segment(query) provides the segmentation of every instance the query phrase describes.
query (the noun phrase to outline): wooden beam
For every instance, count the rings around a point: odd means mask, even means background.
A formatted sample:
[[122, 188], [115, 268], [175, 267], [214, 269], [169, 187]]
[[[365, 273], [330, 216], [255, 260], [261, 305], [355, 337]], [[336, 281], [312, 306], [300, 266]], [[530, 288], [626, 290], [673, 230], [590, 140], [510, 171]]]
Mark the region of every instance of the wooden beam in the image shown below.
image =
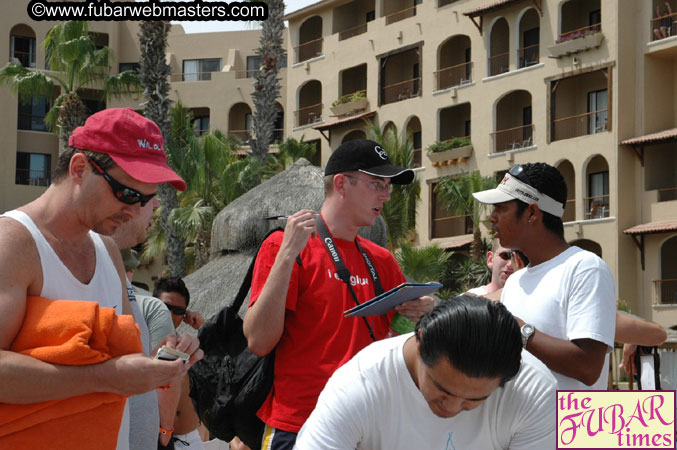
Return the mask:
[[641, 234], [639, 239], [639, 241], [635, 235], [630, 235], [638, 248], [640, 251], [641, 263], [642, 268], [643, 272], [645, 269], [645, 261], [644, 240], [644, 234]]
[[644, 165], [644, 161], [643, 157], [644, 149], [643, 145], [639, 144], [641, 145], [631, 145], [631, 146], [635, 152], [640, 161], [642, 168]]
[[469, 18], [478, 29], [481, 36], [482, 34], [482, 30], [483, 16], [481, 15], [479, 15], [479, 23], [476, 22], [475, 17], [477, 16], [468, 16]]
[[[328, 143], [329, 145], [330, 143], [330, 139], [329, 135], [325, 135], [324, 130], [318, 130], [320, 133], [325, 139]], [[329, 133], [332, 133], [330, 132], [332, 131], [328, 130]]]

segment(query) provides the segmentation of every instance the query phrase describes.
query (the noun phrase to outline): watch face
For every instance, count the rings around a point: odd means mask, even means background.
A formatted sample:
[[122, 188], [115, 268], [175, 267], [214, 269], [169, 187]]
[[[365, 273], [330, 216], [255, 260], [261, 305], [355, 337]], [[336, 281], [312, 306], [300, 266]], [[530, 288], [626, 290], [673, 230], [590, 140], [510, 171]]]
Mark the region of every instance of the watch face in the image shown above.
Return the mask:
[[529, 324], [525, 324], [522, 328], [522, 333], [525, 335], [529, 336], [533, 334], [535, 329], [534, 329], [533, 325]]

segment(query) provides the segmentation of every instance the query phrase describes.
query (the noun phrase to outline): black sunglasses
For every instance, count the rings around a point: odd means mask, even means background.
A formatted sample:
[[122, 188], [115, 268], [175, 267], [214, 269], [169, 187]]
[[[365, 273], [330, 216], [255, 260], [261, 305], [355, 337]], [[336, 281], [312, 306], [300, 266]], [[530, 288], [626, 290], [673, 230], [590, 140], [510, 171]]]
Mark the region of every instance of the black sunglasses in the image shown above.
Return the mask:
[[170, 313], [180, 316], [184, 316], [186, 313], [187, 308], [179, 306], [171, 305], [167, 303], [165, 303], [166, 307], [172, 312]]
[[508, 260], [512, 257], [513, 253], [511, 250], [507, 250], [499, 253], [497, 255], [504, 260]]
[[509, 174], [523, 182], [531, 186], [530, 181], [526, 173], [524, 173], [524, 168], [521, 164], [517, 164], [510, 168], [508, 172]]
[[146, 195], [142, 194], [136, 190], [122, 184], [109, 175], [106, 171], [100, 168], [95, 162], [88, 158], [85, 153], [80, 151], [86, 157], [88, 162], [96, 169], [95, 173], [102, 176], [108, 183], [111, 187], [114, 195], [121, 202], [131, 205], [140, 202], [142, 207], [146, 205], [157, 193]]

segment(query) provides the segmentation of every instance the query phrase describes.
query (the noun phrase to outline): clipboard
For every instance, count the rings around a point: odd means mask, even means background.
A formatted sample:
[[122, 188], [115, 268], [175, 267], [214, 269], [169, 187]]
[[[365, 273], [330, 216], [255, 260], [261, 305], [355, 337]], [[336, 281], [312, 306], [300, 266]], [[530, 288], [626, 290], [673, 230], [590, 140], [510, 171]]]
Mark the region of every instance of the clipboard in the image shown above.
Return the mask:
[[423, 296], [428, 295], [440, 289], [443, 285], [437, 282], [419, 283], [410, 283], [406, 282], [399, 285], [394, 288], [344, 312], [345, 317], [355, 317], [381, 315], [385, 314], [396, 306], [410, 300]]

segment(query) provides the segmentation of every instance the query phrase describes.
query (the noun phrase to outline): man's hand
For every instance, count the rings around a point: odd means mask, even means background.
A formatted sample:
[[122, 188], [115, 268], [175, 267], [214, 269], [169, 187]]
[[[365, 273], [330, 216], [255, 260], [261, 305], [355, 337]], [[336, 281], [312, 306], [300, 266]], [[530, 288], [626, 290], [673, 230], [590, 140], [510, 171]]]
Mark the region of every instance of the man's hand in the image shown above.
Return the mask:
[[115, 358], [98, 365], [100, 376], [108, 385], [102, 388], [102, 392], [111, 392], [126, 396], [138, 395], [179, 380], [187, 373], [191, 364], [184, 364], [182, 360], [167, 361], [151, 358], [141, 354], [131, 354]]
[[199, 341], [197, 337], [187, 333], [183, 335], [179, 336], [172, 334], [165, 336], [155, 349], [153, 350], [152, 355], [156, 354], [160, 347], [164, 345], [177, 350], [191, 355], [189, 363], [185, 365], [189, 367], [203, 358], [204, 354], [203, 350], [199, 349]]
[[316, 230], [316, 220], [317, 212], [310, 210], [301, 210], [288, 217], [285, 228], [283, 240], [280, 249], [280, 253], [283, 253], [283, 249], [286, 250], [287, 254], [293, 258], [297, 257], [306, 245], [310, 237]]
[[185, 315], [182, 321], [190, 326], [195, 329], [199, 329], [205, 322], [204, 318], [199, 312], [195, 311], [191, 311], [187, 310]]
[[637, 345], [633, 344], [624, 344], [623, 349], [623, 354], [621, 363], [619, 364], [619, 368], [622, 368], [628, 375], [632, 376], [636, 374], [635, 359], [635, 355], [637, 351]]
[[434, 307], [434, 299], [429, 296], [423, 296], [417, 299], [405, 302], [395, 307], [395, 310], [401, 314], [406, 316], [415, 322], [418, 322], [422, 316], [432, 311]]

